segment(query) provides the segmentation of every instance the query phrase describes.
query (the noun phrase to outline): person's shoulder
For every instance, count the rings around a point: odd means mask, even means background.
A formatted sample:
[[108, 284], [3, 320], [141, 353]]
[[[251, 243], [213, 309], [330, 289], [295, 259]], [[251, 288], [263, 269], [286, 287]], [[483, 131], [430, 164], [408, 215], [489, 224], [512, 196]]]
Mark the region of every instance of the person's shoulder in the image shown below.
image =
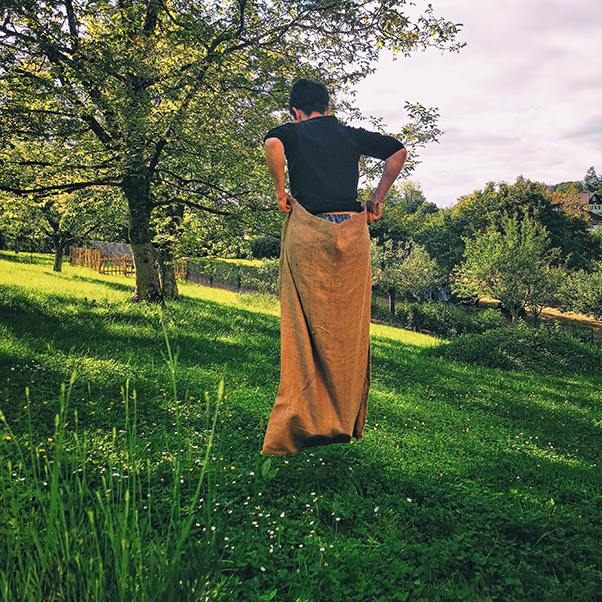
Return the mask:
[[340, 127], [344, 128], [349, 132], [354, 134], [358, 136], [373, 136], [375, 135], [380, 136], [380, 133], [365, 129], [365, 128], [343, 124], [339, 122]]
[[295, 123], [291, 122], [292, 123], [286, 123], [271, 129], [267, 133], [264, 137], [264, 141], [270, 138], [277, 138], [283, 141], [288, 140], [294, 132], [294, 127]]

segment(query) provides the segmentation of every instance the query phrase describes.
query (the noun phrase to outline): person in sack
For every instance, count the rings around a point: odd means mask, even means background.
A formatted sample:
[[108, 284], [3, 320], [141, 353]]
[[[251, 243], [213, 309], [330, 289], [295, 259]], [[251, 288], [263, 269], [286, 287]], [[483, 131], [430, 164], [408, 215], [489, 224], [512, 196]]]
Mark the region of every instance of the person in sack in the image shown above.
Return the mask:
[[[293, 454], [305, 448], [360, 439], [364, 430], [370, 381], [370, 347], [369, 336], [371, 289], [368, 222], [380, 219], [382, 201], [402, 169], [407, 153], [402, 143], [392, 137], [344, 125], [330, 114], [328, 91], [322, 83], [300, 78], [291, 88], [288, 107], [295, 121], [270, 130], [264, 138], [266, 162], [275, 187], [278, 210], [287, 215], [282, 231], [280, 265], [281, 341], [281, 370], [279, 391], [268, 423], [262, 453], [269, 455]], [[359, 161], [362, 154], [384, 160], [384, 171], [376, 189], [364, 207], [358, 200]], [[285, 162], [288, 167], [290, 194], [285, 189]]]

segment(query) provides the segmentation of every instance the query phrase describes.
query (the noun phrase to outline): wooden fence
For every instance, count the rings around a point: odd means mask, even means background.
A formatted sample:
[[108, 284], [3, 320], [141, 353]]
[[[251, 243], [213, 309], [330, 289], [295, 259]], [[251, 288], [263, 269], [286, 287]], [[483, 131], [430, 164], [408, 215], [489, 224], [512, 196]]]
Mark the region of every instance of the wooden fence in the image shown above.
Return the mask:
[[[81, 266], [93, 269], [103, 274], [118, 274], [128, 276], [136, 274], [133, 259], [125, 255], [117, 257], [108, 257], [103, 255], [101, 250], [91, 249], [87, 249], [70, 247], [70, 264], [73, 266]], [[179, 261], [174, 264], [174, 269], [176, 278], [186, 281], [187, 271], [187, 265], [185, 261]]]
[[105, 274], [120, 274], [126, 276], [133, 275], [135, 271], [133, 260], [124, 254], [123, 257], [101, 257], [99, 272]]

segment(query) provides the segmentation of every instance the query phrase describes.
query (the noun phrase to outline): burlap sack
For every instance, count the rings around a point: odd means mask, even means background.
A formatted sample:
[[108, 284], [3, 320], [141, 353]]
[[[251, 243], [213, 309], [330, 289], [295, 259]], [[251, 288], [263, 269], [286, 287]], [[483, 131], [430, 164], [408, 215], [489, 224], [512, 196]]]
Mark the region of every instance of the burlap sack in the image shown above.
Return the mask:
[[292, 212], [288, 215], [283, 228], [280, 264], [281, 338], [281, 377], [279, 391], [269, 421], [262, 453], [273, 455], [291, 454], [307, 447], [350, 441], [352, 437], [361, 438], [365, 424], [370, 377], [370, 348], [369, 339], [371, 284], [368, 229], [365, 214], [361, 212], [339, 225], [311, 215], [292, 199]]

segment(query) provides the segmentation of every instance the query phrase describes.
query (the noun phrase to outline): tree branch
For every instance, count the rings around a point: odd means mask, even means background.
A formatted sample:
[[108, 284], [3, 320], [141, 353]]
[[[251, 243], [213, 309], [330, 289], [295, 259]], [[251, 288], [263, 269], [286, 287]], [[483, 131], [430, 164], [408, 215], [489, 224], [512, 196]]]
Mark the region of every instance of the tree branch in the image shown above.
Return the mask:
[[35, 195], [41, 197], [53, 195], [68, 192], [73, 192], [96, 186], [113, 186], [117, 187], [120, 185], [118, 180], [106, 179], [86, 182], [79, 182], [67, 184], [48, 186], [43, 186], [35, 188], [26, 189], [14, 188], [0, 184], [0, 191], [8, 192], [20, 196]]

